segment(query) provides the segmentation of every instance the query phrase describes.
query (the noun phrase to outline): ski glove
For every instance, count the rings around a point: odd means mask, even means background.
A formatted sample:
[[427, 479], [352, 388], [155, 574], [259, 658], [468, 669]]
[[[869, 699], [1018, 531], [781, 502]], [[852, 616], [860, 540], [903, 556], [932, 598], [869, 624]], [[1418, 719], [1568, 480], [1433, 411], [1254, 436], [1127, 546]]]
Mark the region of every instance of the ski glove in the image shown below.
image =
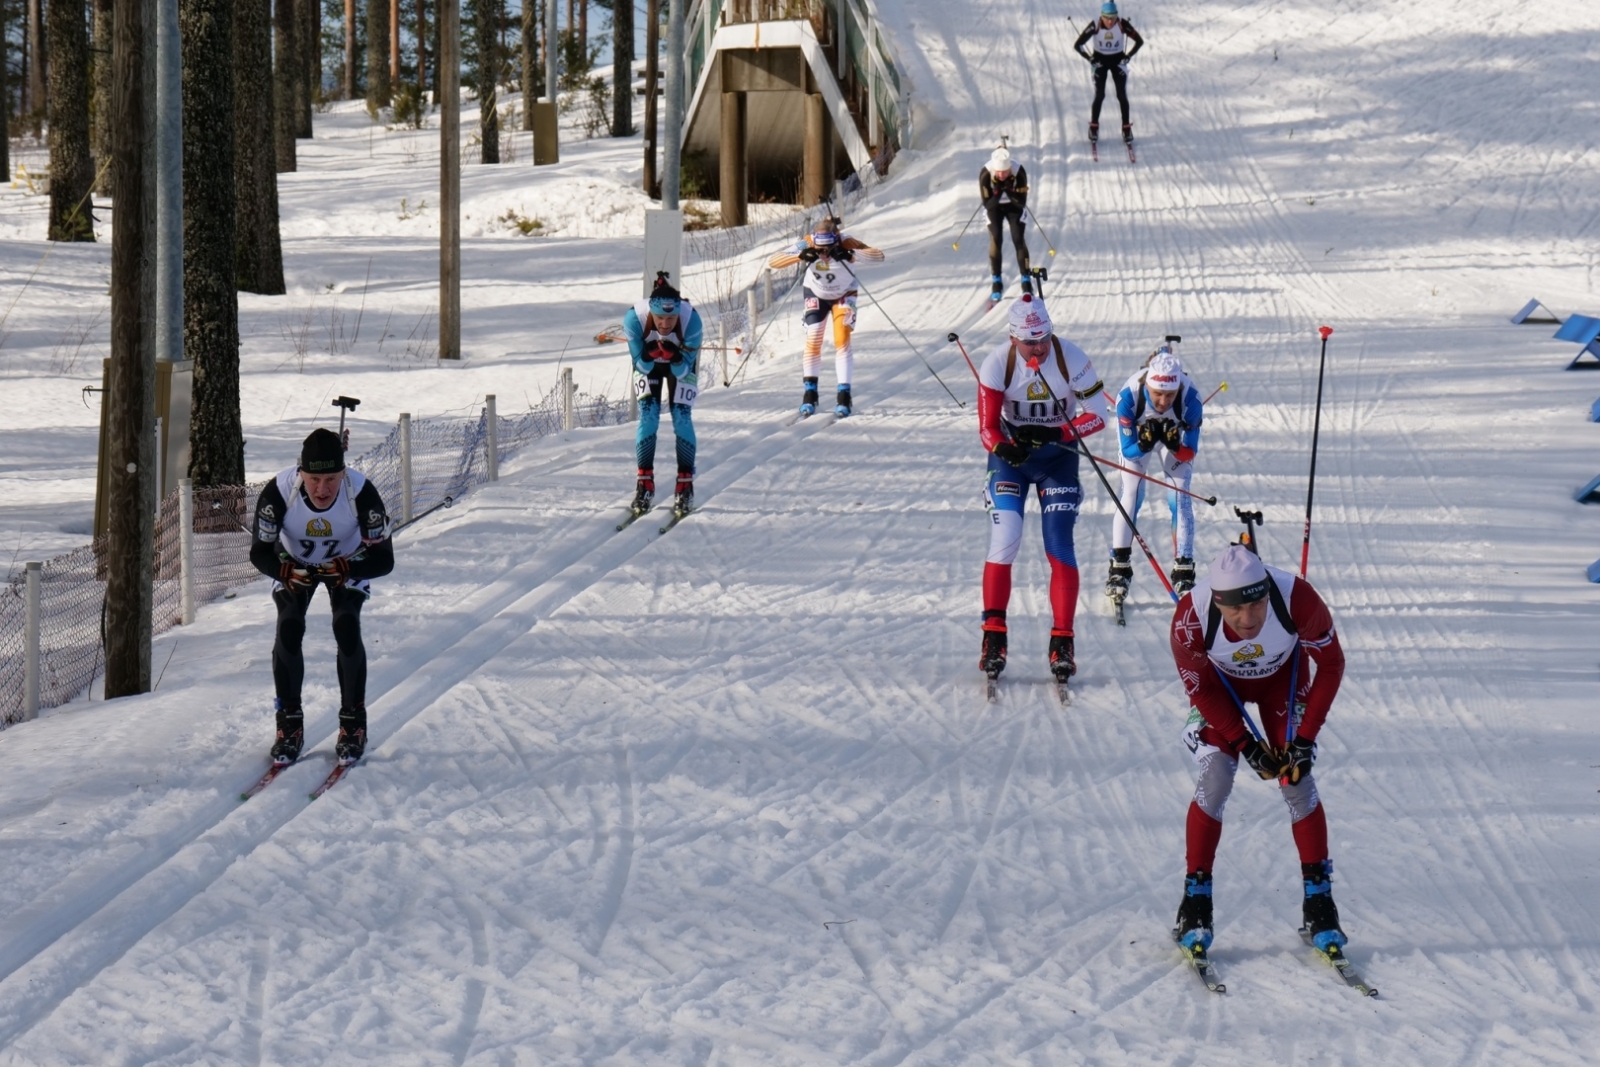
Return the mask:
[[1141, 452], [1148, 453], [1165, 438], [1165, 429], [1168, 424], [1166, 420], [1151, 419], [1141, 424], [1138, 431], [1138, 446]]
[[1016, 428], [1013, 435], [1017, 442], [1030, 448], [1037, 448], [1045, 444], [1056, 443], [1062, 440], [1063, 431], [1061, 427], [1037, 425], [1025, 425]]
[[676, 359], [679, 349], [677, 345], [666, 341], [656, 341], [651, 344], [646, 353], [651, 360], [658, 363], [670, 363]]
[[1297, 736], [1286, 751], [1287, 768], [1283, 776], [1290, 785], [1296, 784], [1311, 773], [1315, 757], [1315, 748], [1314, 743]]
[[1184, 425], [1174, 421], [1166, 424], [1163, 434], [1162, 440], [1168, 451], [1175, 453], [1183, 446]]
[[1002, 441], [993, 446], [993, 454], [1012, 466], [1020, 466], [1026, 463], [1031, 457], [1031, 450], [1023, 445], [1013, 441]]
[[285, 587], [299, 589], [306, 589], [311, 587], [315, 584], [311, 571], [304, 565], [290, 557], [280, 557], [280, 563], [278, 579]]
[[1239, 753], [1254, 771], [1264, 780], [1273, 780], [1286, 774], [1285, 758], [1272, 749], [1251, 738], [1245, 741]]
[[349, 576], [350, 566], [350, 559], [343, 557], [338, 557], [323, 564], [319, 568], [319, 574], [331, 584], [340, 586], [344, 585]]
[[809, 264], [814, 263], [821, 257], [821, 253], [816, 249], [812, 248], [808, 248], [798, 254], [799, 261]]

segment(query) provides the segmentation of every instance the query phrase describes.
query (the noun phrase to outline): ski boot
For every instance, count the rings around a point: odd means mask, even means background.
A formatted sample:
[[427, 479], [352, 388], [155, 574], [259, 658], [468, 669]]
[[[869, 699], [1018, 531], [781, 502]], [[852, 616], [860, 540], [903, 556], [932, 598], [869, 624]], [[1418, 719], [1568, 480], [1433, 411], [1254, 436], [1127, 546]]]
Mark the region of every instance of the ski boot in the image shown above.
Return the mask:
[[1184, 896], [1177, 914], [1173, 938], [1186, 950], [1192, 953], [1197, 949], [1202, 953], [1208, 950], [1213, 940], [1212, 878], [1209, 872], [1201, 870], [1186, 875]]
[[1088, 127], [1088, 139], [1092, 145], [1097, 143], [1098, 139], [1098, 132], [1099, 122], [1091, 122]]
[[1175, 592], [1181, 596], [1193, 588], [1196, 582], [1195, 561], [1189, 557], [1176, 557], [1170, 574], [1170, 578]]
[[1032, 296], [1034, 289], [1032, 277], [1025, 273], [1020, 280], [1020, 289], [1022, 294]]
[[1133, 140], [1133, 136], [1131, 124], [1125, 123], [1122, 127], [1122, 139], [1125, 144], [1131, 145]]
[[1076, 672], [1073, 635], [1052, 631], [1049, 644], [1049, 661], [1051, 670], [1058, 684], [1065, 684]]
[[1106, 595], [1114, 600], [1120, 600], [1126, 597], [1133, 574], [1131, 563], [1131, 546], [1127, 548], [1113, 548], [1106, 587]]
[[335, 751], [338, 762], [346, 765], [354, 763], [363, 757], [367, 734], [366, 710], [364, 705], [359, 705], [353, 708], [341, 708], [339, 715], [340, 726]]
[[1002, 629], [996, 630], [987, 628], [982, 631], [982, 643], [979, 668], [992, 679], [997, 677], [1005, 667], [1007, 651], [1007, 632]]
[[693, 472], [680, 470], [677, 477], [675, 498], [673, 508], [673, 514], [680, 517], [691, 512], [694, 503]]
[[280, 701], [275, 700], [276, 734], [275, 741], [270, 753], [273, 764], [277, 766], [286, 766], [295, 762], [300, 755], [303, 745], [303, 713], [300, 708], [284, 709]]
[[989, 301], [991, 306], [999, 303], [1003, 299], [1004, 289], [1003, 278], [999, 275], [995, 275], [991, 277], [991, 290]]
[[1311, 942], [1323, 953], [1343, 947], [1348, 940], [1340, 928], [1337, 908], [1331, 895], [1331, 860], [1325, 860], [1315, 863], [1301, 863], [1305, 896], [1303, 904], [1303, 932], [1307, 933]]
[[636, 495], [630, 507], [631, 511], [636, 515], [641, 515], [649, 511], [653, 501], [654, 487], [653, 470], [641, 468], [638, 472], [638, 479], [636, 485]]
[[836, 416], [841, 418], [848, 417], [852, 410], [852, 401], [851, 390], [848, 384], [838, 386], [835, 411]]
[[805, 377], [803, 381], [803, 395], [799, 410], [800, 417], [805, 418], [815, 414], [818, 402], [818, 379], [814, 377]]

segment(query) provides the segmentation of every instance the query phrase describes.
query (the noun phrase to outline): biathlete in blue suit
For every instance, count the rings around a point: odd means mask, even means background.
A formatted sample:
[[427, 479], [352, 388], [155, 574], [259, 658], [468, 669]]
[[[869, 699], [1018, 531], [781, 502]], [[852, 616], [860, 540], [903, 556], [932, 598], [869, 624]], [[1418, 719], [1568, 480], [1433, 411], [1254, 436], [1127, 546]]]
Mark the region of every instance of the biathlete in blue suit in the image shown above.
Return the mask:
[[[1192, 464], [1200, 444], [1203, 402], [1169, 345], [1164, 345], [1151, 356], [1144, 369], [1130, 378], [1119, 395], [1117, 410], [1121, 451], [1125, 465], [1144, 471], [1151, 454], [1158, 454], [1165, 478], [1187, 490], [1192, 482]], [[1167, 490], [1174, 521], [1174, 561], [1170, 580], [1180, 596], [1195, 585], [1193, 505], [1190, 496]], [[1126, 596], [1133, 574], [1131, 562], [1132, 530], [1119, 512], [1113, 519], [1112, 552], [1106, 594], [1117, 600]], [[1132, 473], [1121, 473], [1121, 504], [1136, 521], [1146, 482]]]
[[638, 406], [636, 453], [638, 469], [637, 492], [631, 508], [640, 513], [648, 510], [654, 498], [654, 459], [660, 416], [662, 386], [665, 382], [676, 446], [677, 470], [675, 510], [686, 512], [692, 508], [696, 439], [691, 410], [698, 393], [697, 368], [703, 333], [701, 318], [688, 301], [683, 299], [663, 272], [658, 274], [649, 300], [638, 303], [624, 314], [623, 327], [635, 372], [635, 389]]

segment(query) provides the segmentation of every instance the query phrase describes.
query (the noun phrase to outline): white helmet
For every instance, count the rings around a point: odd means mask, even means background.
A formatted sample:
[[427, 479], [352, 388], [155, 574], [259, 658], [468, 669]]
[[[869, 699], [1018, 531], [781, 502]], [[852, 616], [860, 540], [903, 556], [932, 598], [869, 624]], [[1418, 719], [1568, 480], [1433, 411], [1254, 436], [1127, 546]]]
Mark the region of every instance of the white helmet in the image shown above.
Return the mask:
[[988, 161], [988, 170], [993, 174], [1005, 172], [1010, 172], [1013, 162], [1008, 149], [1002, 146], [994, 150]]
[[1150, 391], [1167, 392], [1175, 392], [1181, 389], [1183, 382], [1183, 371], [1179, 358], [1164, 347], [1156, 352], [1149, 361], [1145, 381], [1146, 386]]
[[1024, 294], [1011, 305], [1008, 315], [1010, 335], [1017, 340], [1028, 341], [1039, 341], [1052, 335], [1052, 322], [1042, 300], [1036, 298], [1031, 294]]

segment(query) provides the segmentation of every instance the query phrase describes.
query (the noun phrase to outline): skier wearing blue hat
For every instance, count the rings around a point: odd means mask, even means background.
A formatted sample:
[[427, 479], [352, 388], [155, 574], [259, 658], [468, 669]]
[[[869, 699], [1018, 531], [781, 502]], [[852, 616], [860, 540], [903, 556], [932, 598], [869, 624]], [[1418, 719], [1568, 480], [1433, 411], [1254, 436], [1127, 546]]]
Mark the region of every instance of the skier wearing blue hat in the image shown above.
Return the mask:
[[654, 458], [660, 415], [662, 386], [665, 382], [673, 430], [676, 438], [677, 477], [674, 513], [679, 516], [692, 509], [696, 438], [692, 418], [692, 406], [698, 394], [697, 364], [704, 330], [699, 314], [669, 281], [666, 272], [659, 272], [649, 299], [638, 303], [624, 314], [623, 326], [635, 372], [635, 390], [638, 406], [638, 428], [636, 438], [637, 475], [636, 496], [630, 508], [630, 520], [650, 510], [654, 494]]
[[[1128, 19], [1120, 17], [1114, 0], [1107, 0], [1102, 5], [1099, 19], [1086, 25], [1074, 44], [1074, 49], [1094, 67], [1095, 94], [1092, 102], [1089, 138], [1091, 145], [1097, 144], [1100, 113], [1104, 100], [1107, 74], [1112, 78], [1121, 112], [1123, 140], [1129, 147], [1130, 161], [1132, 157], [1132, 135], [1128, 97], [1126, 92], [1127, 64], [1144, 45], [1144, 40]], [[1092, 38], [1094, 47], [1092, 54], [1084, 47]], [[1127, 40], [1133, 43], [1131, 50], [1126, 49]]]

